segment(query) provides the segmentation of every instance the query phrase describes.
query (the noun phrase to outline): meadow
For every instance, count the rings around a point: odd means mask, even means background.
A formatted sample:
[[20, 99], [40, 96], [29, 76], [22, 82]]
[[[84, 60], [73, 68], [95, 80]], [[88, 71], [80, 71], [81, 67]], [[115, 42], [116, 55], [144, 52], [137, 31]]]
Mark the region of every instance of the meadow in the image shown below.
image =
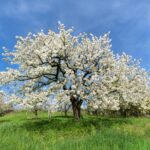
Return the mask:
[[100, 117], [84, 115], [84, 118], [79, 121], [74, 120], [71, 115], [66, 117], [61, 114], [57, 113], [53, 114], [52, 118], [50, 119], [47, 118], [47, 112], [39, 112], [39, 118], [37, 119], [32, 118], [32, 114], [28, 114], [28, 119], [25, 112], [14, 112], [1, 117], [0, 118], [0, 149], [3, 150], [150, 150], [150, 122], [149, 118], [117, 118], [119, 117], [112, 118]]

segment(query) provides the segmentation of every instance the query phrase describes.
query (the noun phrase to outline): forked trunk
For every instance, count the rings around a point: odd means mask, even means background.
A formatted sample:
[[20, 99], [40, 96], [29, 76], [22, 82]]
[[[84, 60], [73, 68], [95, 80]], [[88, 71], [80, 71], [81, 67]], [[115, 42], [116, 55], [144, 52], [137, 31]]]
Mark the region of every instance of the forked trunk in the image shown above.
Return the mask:
[[81, 116], [81, 108], [82, 100], [78, 100], [78, 99], [72, 96], [71, 99], [72, 106], [73, 114], [73, 115], [76, 120], [80, 120]]

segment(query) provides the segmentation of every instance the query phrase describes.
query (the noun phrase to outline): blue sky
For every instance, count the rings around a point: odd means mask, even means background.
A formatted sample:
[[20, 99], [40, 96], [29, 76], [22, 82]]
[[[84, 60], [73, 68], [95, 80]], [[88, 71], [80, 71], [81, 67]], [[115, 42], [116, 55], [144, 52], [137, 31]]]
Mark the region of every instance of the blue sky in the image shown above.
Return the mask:
[[[139, 59], [140, 58], [143, 60], [141, 65], [147, 69], [150, 69], [150, 0], [86, 0], [0, 0], [0, 54], [2, 51], [2, 46], [6, 46], [12, 50], [15, 43], [15, 36], [18, 35], [25, 36], [29, 32], [35, 33], [43, 29], [46, 31], [50, 28], [51, 29], [57, 31], [57, 22], [60, 21], [65, 24], [66, 27], [74, 26], [76, 33], [83, 32], [92, 33], [95, 35], [99, 36], [111, 30], [112, 45], [114, 46], [112, 48], [116, 54], [117, 53], [125, 52], [131, 55], [135, 58]], [[4, 70], [9, 65], [1, 60], [0, 61], [0, 70]]]

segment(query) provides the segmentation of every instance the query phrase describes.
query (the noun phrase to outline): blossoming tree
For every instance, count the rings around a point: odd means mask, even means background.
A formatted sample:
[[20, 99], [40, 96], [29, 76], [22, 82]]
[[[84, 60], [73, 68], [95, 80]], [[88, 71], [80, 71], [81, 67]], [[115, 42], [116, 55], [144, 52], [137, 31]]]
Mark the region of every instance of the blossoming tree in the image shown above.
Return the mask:
[[[102, 37], [98, 38], [92, 35], [90, 39], [86, 34], [82, 34], [78, 36], [71, 35], [72, 29], [66, 30], [64, 25], [60, 24], [58, 34], [50, 30], [47, 35], [42, 31], [36, 34], [36, 35], [29, 33], [27, 37], [17, 37], [17, 43], [14, 51], [9, 51], [5, 49], [4, 57], [13, 64], [18, 64], [18, 69], [9, 69], [5, 72], [1, 72], [0, 76], [2, 84], [6, 84], [12, 82], [16, 82], [18, 85], [20, 81], [24, 91], [37, 92], [40, 88], [43, 92], [47, 91], [51, 92], [51, 91], [63, 89], [70, 96], [70, 100], [72, 105], [73, 112], [76, 119], [80, 119], [80, 111], [81, 105], [83, 100], [88, 99], [86, 98], [89, 88], [89, 86], [92, 82], [91, 77], [97, 73], [101, 72], [101, 68], [107, 68], [107, 63], [111, 63], [112, 54], [110, 51], [109, 39], [107, 34]], [[66, 85], [70, 82], [70, 86]]]
[[[136, 116], [146, 111], [149, 111], [150, 109], [148, 101], [150, 101], [149, 96], [148, 98], [150, 88], [149, 85], [149, 75], [147, 71], [140, 67], [140, 65], [139, 61], [135, 60], [133, 60], [131, 56], [125, 54], [125, 53], [120, 56], [116, 54], [115, 58], [114, 67], [110, 68], [108, 72], [105, 72], [105, 77], [104, 75], [100, 82], [100, 79], [99, 81], [94, 83], [94, 86], [92, 86], [94, 94], [92, 93], [91, 92], [92, 97], [92, 101], [89, 101], [89, 104], [93, 109], [98, 110], [98, 109], [102, 111], [105, 110], [119, 111], [122, 116], [126, 116], [127, 114], [128, 113], [132, 115], [136, 115]], [[145, 107], [146, 102], [147, 103], [147, 107]]]
[[[21, 83], [21, 88], [20, 90], [24, 97], [30, 97], [31, 105], [35, 105], [35, 101], [40, 103], [42, 98], [43, 100], [52, 92], [58, 92], [63, 90], [64, 97], [69, 98], [72, 108], [75, 119], [80, 119], [81, 115], [81, 106], [83, 101], [90, 101], [93, 107], [97, 108], [98, 107], [118, 110], [120, 107], [120, 92], [124, 94], [122, 97], [128, 97], [133, 100], [137, 93], [132, 95], [130, 90], [126, 90], [130, 87], [130, 84], [133, 84], [133, 88], [136, 92], [136, 86], [146, 81], [145, 77], [145, 73], [141, 73], [139, 79], [136, 75], [136, 81], [130, 83], [128, 75], [130, 68], [132, 72], [130, 76], [134, 75], [136, 68], [134, 70], [134, 66], [127, 65], [128, 62], [124, 63], [123, 57], [117, 59], [111, 50], [111, 46], [109, 36], [109, 34], [105, 34], [105, 35], [101, 37], [97, 37], [92, 35], [80, 34], [76, 36], [72, 34], [73, 29], [65, 29], [64, 24], [59, 24], [59, 31], [60, 32], [56, 33], [50, 30], [46, 34], [42, 31], [36, 34], [29, 33], [26, 37], [17, 37], [17, 41], [14, 51], [10, 51], [4, 48], [5, 51], [4, 56], [6, 60], [10, 61], [11, 64], [18, 64], [18, 69], [9, 69], [5, 72], [0, 72], [0, 80], [1, 84], [5, 84], [14, 83], [20, 85]], [[36, 94], [40, 91], [47, 94]], [[144, 75], [144, 80], [140, 79]], [[114, 82], [118, 83], [114, 87]]]

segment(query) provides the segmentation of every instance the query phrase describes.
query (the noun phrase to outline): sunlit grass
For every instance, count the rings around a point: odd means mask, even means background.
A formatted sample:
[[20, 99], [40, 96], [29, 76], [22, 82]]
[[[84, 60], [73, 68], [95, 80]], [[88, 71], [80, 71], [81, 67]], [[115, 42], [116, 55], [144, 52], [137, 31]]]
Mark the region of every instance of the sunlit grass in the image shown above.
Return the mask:
[[65, 117], [60, 113], [54, 114], [50, 121], [47, 117], [47, 113], [43, 112], [40, 112], [39, 119], [32, 119], [33, 115], [29, 113], [27, 117], [25, 112], [15, 112], [17, 113], [12, 113], [0, 118], [0, 149], [5, 150], [51, 150], [62, 150], [60, 149], [69, 150], [149, 150], [150, 146], [150, 120], [147, 118], [99, 118], [92, 116], [84, 116], [84, 119], [78, 122], [74, 120], [71, 116]]

